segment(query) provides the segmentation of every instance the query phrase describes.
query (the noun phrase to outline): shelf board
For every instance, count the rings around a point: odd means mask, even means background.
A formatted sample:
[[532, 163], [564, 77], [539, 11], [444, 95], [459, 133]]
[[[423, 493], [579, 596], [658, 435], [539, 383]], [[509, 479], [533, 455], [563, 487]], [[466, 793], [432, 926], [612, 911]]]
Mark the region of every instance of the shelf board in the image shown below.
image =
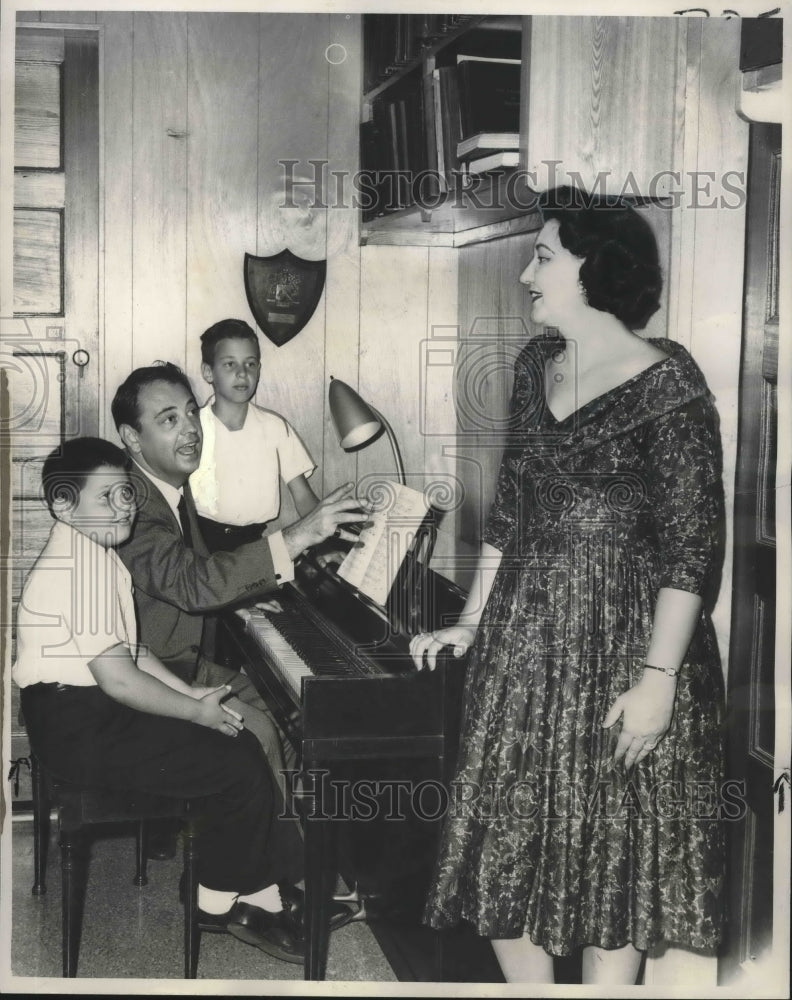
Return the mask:
[[474, 192], [461, 189], [447, 196], [442, 203], [431, 209], [415, 206], [365, 222], [361, 227], [361, 244], [384, 245], [446, 246], [457, 247], [541, 228], [541, 218], [531, 199], [531, 192], [524, 186], [519, 192], [519, 202], [512, 204], [507, 197], [509, 180], [515, 175], [513, 171], [482, 176]]
[[474, 185], [459, 186], [434, 207], [413, 206], [363, 223], [362, 230], [369, 242], [379, 241], [377, 233], [394, 235], [406, 233], [463, 238], [461, 234], [473, 230], [481, 230], [526, 218], [531, 219], [537, 217], [536, 200], [538, 196], [527, 185], [524, 174], [516, 168], [476, 176]]

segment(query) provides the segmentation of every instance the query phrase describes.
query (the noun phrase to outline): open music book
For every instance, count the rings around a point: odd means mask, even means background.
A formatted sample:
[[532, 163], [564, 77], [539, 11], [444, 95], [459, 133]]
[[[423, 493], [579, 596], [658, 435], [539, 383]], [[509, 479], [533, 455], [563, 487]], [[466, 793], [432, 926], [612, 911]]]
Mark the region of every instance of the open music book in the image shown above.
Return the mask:
[[392, 481], [384, 481], [380, 498], [374, 502], [374, 508], [368, 516], [369, 526], [362, 529], [359, 538], [359, 546], [351, 549], [338, 569], [338, 575], [377, 604], [384, 607], [399, 569], [430, 507], [423, 493]]

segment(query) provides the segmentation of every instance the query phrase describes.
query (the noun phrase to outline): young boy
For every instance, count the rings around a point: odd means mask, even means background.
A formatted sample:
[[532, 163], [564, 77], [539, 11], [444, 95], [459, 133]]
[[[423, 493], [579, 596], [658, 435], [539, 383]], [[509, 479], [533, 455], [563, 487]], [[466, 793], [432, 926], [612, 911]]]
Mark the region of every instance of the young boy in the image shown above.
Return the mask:
[[200, 412], [203, 435], [203, 448], [200, 465], [190, 478], [190, 486], [195, 502], [202, 534], [209, 551], [232, 550], [245, 542], [259, 538], [267, 522], [277, 519], [280, 508], [280, 480], [287, 484], [299, 516], [304, 518], [319, 502], [307, 481], [316, 466], [293, 428], [282, 416], [251, 403], [260, 377], [260, 350], [256, 334], [246, 321], [227, 319], [214, 324], [201, 337], [202, 375], [215, 391]]
[[17, 628], [17, 658], [11, 674], [20, 688], [23, 711], [33, 751], [52, 774], [73, 782], [202, 800], [198, 905], [203, 926], [227, 932], [282, 960], [299, 963], [303, 960], [299, 915], [282, 907], [277, 882], [295, 883], [302, 875], [302, 842], [293, 824], [275, 820], [283, 803], [258, 740], [244, 728], [241, 717], [223, 704], [228, 687], [189, 687], [149, 652], [138, 647], [131, 578], [113, 549], [129, 537], [137, 510], [124, 453], [113, 444], [97, 438], [79, 438], [65, 443], [48, 457], [43, 466], [43, 493], [55, 522], [45, 548], [30, 573], [20, 601]]

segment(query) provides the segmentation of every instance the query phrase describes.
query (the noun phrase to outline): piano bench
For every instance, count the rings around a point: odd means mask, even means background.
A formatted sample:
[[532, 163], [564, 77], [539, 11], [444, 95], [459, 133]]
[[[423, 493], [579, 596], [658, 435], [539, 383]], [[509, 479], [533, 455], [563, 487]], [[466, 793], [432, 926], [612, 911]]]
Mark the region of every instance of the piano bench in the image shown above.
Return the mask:
[[142, 888], [147, 884], [146, 825], [148, 821], [172, 818], [185, 820], [183, 831], [184, 881], [184, 978], [196, 979], [200, 933], [197, 917], [197, 892], [195, 832], [188, 801], [133, 791], [82, 786], [63, 781], [48, 773], [35, 755], [31, 753], [34, 851], [34, 882], [31, 893], [38, 896], [46, 894], [46, 875], [50, 814], [53, 807], [57, 814], [61, 855], [62, 965], [64, 978], [76, 978], [81, 934], [83, 904], [87, 879], [86, 829], [101, 824], [136, 823], [136, 860], [133, 884]]

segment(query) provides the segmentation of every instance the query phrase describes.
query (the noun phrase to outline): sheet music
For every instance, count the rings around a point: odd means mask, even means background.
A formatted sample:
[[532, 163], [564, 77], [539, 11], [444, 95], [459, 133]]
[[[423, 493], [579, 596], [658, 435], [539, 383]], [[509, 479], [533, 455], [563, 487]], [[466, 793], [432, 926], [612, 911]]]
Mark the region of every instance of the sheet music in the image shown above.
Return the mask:
[[384, 606], [397, 573], [428, 510], [428, 505], [423, 493], [397, 483], [386, 481], [381, 500], [375, 500], [373, 509], [369, 515], [369, 526], [361, 531], [358, 545], [349, 552], [338, 570], [338, 575], [377, 604]]

